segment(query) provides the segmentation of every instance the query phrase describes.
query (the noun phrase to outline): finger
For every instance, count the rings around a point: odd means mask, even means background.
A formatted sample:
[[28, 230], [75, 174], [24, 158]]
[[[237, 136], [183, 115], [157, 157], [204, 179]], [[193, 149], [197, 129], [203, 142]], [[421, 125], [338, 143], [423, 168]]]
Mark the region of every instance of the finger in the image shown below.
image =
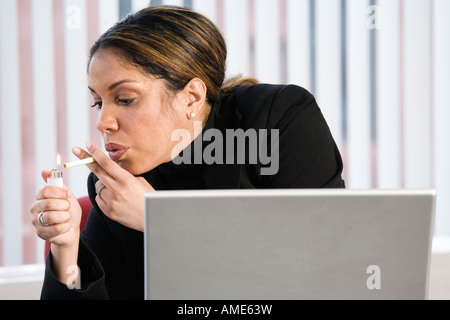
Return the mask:
[[36, 234], [42, 239], [46, 240], [50, 242], [53, 242], [55, 238], [64, 234], [70, 231], [71, 225], [70, 223], [65, 223], [52, 225], [44, 227], [37, 223], [36, 230]]
[[101, 180], [100, 180], [96, 182], [95, 185], [96, 194], [99, 195], [102, 191], [102, 190], [106, 189], [106, 187]]
[[107, 203], [101, 196], [97, 195], [95, 199], [97, 204], [103, 213], [107, 214], [109, 212], [108, 208]]
[[[91, 142], [87, 142], [86, 146], [91, 154], [96, 160], [98, 166], [102, 169], [111, 177], [116, 181], [120, 183], [125, 181], [132, 176], [129, 172], [125, 170], [112, 160], [99, 148]], [[87, 165], [92, 167], [94, 170], [99, 169], [94, 165]], [[108, 180], [104, 180], [102, 179], [106, 186], [108, 186]], [[98, 174], [102, 174], [101, 170], [99, 170]], [[96, 174], [100, 179], [102, 178]]]
[[44, 200], [39, 200], [34, 202], [31, 208], [31, 213], [33, 214], [37, 214], [41, 212], [48, 211], [68, 211], [70, 208], [70, 201], [66, 200], [58, 199], [42, 199]]
[[[107, 171], [103, 169], [99, 162], [95, 157], [79, 147], [74, 147], [72, 150], [73, 154], [79, 158], [81, 160], [91, 157], [95, 158], [95, 162], [91, 164], [86, 164], [87, 167], [100, 179], [102, 179], [108, 183], [108, 185], [112, 184], [114, 180], [114, 179]], [[102, 157], [106, 157], [107, 156], [103, 154], [103, 151], [96, 155]], [[104, 160], [100, 160], [100, 162], [104, 163]]]
[[155, 191], [155, 190], [145, 178], [141, 177], [136, 177], [136, 178], [147, 191]]
[[45, 186], [40, 189], [36, 192], [35, 199], [39, 200], [46, 199], [68, 199], [68, 192], [66, 189], [57, 187], [49, 186]]
[[[70, 220], [71, 216], [69, 212], [65, 211], [44, 211], [41, 217], [41, 218], [46, 224], [50, 226], [60, 224], [68, 223]], [[34, 216], [32, 220], [33, 224], [39, 223], [38, 218], [38, 216], [40, 213]]]
[[97, 173], [98, 173], [101, 168], [101, 167], [96, 158], [92, 155], [81, 148], [79, 147], [74, 147], [71, 152], [81, 160], [92, 157], [93, 158], [95, 159], [95, 162], [91, 164], [86, 164], [86, 165], [92, 172]]
[[90, 154], [81, 148], [79, 147], [75, 147], [73, 148], [72, 149], [72, 153], [81, 160], [91, 157], [93, 157]]
[[50, 177], [51, 172], [48, 170], [44, 170], [41, 172], [41, 176], [42, 178], [45, 182], [46, 183], [47, 183], [47, 179]]

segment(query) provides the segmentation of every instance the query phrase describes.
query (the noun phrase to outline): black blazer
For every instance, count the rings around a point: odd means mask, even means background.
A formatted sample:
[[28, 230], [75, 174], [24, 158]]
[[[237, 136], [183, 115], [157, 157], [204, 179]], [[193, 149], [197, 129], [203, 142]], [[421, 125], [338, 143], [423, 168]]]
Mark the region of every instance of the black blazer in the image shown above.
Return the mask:
[[[260, 84], [259, 85], [235, 87], [230, 95], [225, 97], [214, 106], [204, 131], [212, 128], [220, 130], [225, 138], [227, 130], [276, 130], [279, 134], [279, 166], [276, 174], [264, 175], [260, 170], [264, 167], [260, 161], [250, 163], [249, 150], [246, 150], [244, 164], [236, 159], [230, 164], [181, 164], [167, 163], [143, 175], [156, 190], [216, 189], [263, 188], [344, 188], [342, 159], [328, 126], [313, 96], [303, 88], [295, 86]], [[88, 179], [88, 190], [93, 207], [81, 237], [78, 263], [81, 270], [82, 290], [70, 290], [56, 279], [51, 270], [52, 257], [50, 253], [47, 259], [45, 276], [41, 299], [144, 299], [144, 267], [143, 234], [125, 227], [105, 216], [95, 202], [95, 183], [99, 179], [91, 173]], [[195, 150], [194, 143], [179, 156], [185, 156], [185, 152], [193, 154]], [[200, 145], [203, 150], [210, 142], [201, 141]]]

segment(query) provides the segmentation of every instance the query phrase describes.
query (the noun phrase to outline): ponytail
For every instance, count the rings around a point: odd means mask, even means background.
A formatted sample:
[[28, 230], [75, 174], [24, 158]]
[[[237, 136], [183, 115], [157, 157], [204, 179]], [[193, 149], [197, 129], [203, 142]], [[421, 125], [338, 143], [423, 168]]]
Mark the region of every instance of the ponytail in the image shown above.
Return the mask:
[[237, 86], [241, 86], [252, 85], [258, 84], [259, 82], [256, 78], [250, 77], [244, 77], [241, 75], [237, 75], [225, 81], [222, 86], [222, 94], [226, 96], [231, 94], [233, 88]]

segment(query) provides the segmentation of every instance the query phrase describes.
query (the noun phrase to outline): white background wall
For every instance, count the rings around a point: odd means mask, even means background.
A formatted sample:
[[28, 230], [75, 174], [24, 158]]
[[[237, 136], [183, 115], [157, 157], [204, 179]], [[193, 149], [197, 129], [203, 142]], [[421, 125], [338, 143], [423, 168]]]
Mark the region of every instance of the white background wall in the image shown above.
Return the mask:
[[[446, 123], [450, 117], [450, 41], [449, 0], [179, 0], [158, 2], [166, 4], [187, 5], [210, 17], [222, 31], [229, 46], [228, 75], [241, 74], [258, 77], [262, 82], [279, 83], [293, 83], [303, 86], [314, 94], [331, 128], [345, 161], [345, 178], [348, 188], [359, 189], [434, 188], [438, 190], [436, 235], [450, 235], [450, 126]], [[148, 5], [148, 0], [0, 0], [0, 265], [7, 266], [43, 262], [43, 242], [37, 239], [30, 223], [29, 208], [36, 190], [42, 183], [39, 171], [55, 167], [56, 154], [60, 153], [65, 161], [73, 160], [70, 149], [89, 140], [101, 143], [95, 128], [96, 113], [90, 110], [91, 103], [86, 85], [86, 62], [89, 47], [101, 33], [131, 10], [135, 11]], [[79, 167], [68, 171], [64, 180], [78, 196], [86, 195], [87, 169]]]

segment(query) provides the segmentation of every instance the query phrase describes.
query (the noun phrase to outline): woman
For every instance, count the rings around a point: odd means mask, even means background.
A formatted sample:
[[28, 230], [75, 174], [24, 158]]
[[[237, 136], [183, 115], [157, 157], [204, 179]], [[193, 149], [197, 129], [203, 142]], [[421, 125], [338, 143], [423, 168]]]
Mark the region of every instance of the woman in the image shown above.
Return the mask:
[[[118, 23], [103, 35], [92, 47], [88, 67], [89, 90], [92, 94], [95, 108], [99, 110], [97, 126], [102, 135], [109, 157], [91, 143], [86, 143], [87, 151], [79, 147], [73, 148], [73, 153], [80, 159], [92, 156], [97, 162], [87, 165], [92, 172], [88, 179], [88, 191], [93, 206], [85, 230], [80, 234], [81, 211], [77, 200], [68, 188], [43, 187], [37, 194], [31, 209], [33, 224], [39, 237], [51, 242], [42, 294], [42, 299], [142, 299], [144, 295], [143, 231], [144, 227], [144, 192], [158, 190], [265, 188], [343, 188], [341, 157], [327, 125], [313, 97], [305, 90], [296, 86], [258, 84], [252, 79], [234, 79], [224, 84], [226, 53], [226, 45], [219, 31], [207, 18], [187, 9], [163, 6], [145, 9]], [[235, 143], [242, 133], [249, 141], [248, 145]], [[42, 174], [45, 181], [50, 172], [44, 170]], [[254, 140], [248, 132], [260, 135]], [[215, 135], [207, 134], [208, 130], [214, 130]]]

